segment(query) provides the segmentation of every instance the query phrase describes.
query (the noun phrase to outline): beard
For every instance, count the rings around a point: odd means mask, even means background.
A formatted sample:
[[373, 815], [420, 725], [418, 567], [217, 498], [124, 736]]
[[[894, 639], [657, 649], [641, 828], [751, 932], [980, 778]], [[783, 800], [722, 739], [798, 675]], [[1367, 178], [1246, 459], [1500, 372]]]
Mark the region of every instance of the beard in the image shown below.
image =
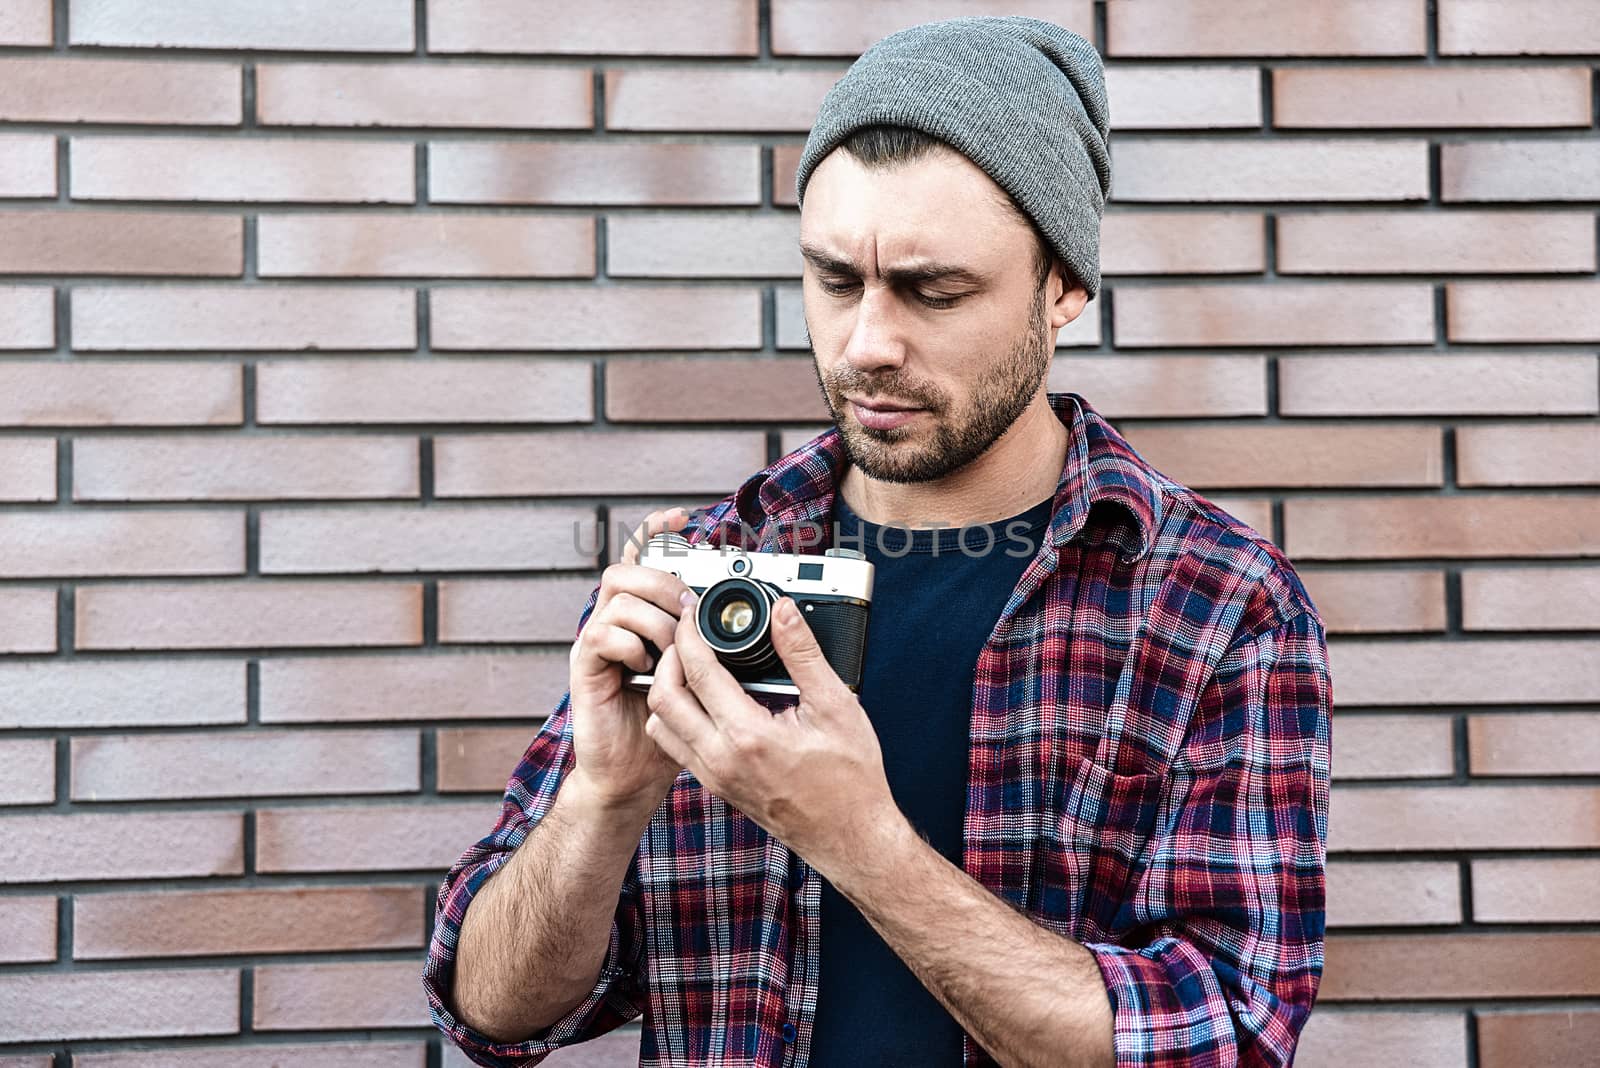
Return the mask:
[[[813, 349], [813, 367], [823, 399], [839, 432], [848, 460], [870, 478], [891, 483], [931, 482], [959, 470], [983, 455], [1022, 416], [1048, 374], [1054, 347], [1045, 308], [1045, 290], [1042, 285], [1035, 294], [1027, 329], [1000, 360], [984, 371], [965, 406], [956, 407], [944, 392], [913, 382], [897, 372], [875, 377], [845, 365], [824, 379]], [[908, 440], [923, 431], [913, 425], [884, 429], [872, 429], [845, 415], [845, 393], [866, 397], [887, 396], [924, 408], [933, 425], [932, 439], [921, 446]]]

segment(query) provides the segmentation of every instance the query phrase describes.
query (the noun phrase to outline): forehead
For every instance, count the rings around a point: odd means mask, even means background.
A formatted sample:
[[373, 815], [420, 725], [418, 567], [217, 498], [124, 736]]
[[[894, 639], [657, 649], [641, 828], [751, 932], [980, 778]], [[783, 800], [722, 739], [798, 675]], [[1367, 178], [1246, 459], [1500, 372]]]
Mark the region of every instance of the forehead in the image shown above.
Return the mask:
[[807, 183], [801, 215], [800, 241], [804, 247], [824, 250], [875, 269], [881, 259], [886, 265], [921, 260], [964, 264], [982, 271], [1028, 247], [1032, 232], [1003, 206], [1004, 191], [980, 168], [953, 151], [936, 150], [912, 162], [871, 169], [837, 148], [822, 160]]

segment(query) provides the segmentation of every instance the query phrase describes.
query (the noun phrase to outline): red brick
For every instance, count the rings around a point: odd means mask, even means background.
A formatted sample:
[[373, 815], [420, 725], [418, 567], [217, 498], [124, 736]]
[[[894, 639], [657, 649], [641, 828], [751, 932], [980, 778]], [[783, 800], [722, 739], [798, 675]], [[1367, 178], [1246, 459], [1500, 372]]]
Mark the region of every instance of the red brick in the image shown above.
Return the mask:
[[397, 62], [380, 64], [362, 63], [261, 64], [257, 69], [257, 115], [262, 125], [588, 129], [594, 124], [593, 80], [590, 68]]
[[1075, 391], [1093, 399], [1094, 407], [1109, 418], [1212, 417], [1267, 414], [1265, 358], [1258, 356], [1162, 356], [1150, 354], [1103, 356], [1073, 355], [1055, 357], [1046, 384], [1053, 391]]
[[50, 46], [53, 42], [53, 26], [52, 5], [50, 0], [0, 0], [0, 45], [39, 46]]
[[1467, 1063], [1466, 1016], [1460, 1012], [1430, 1011], [1347, 1011], [1335, 1006], [1319, 1006], [1304, 1023], [1293, 1063], [1297, 1068], [1346, 1068], [1350, 1065], [1404, 1064], [1407, 1068], [1458, 1068]]
[[438, 731], [437, 752], [437, 784], [440, 792], [503, 792], [517, 764], [532, 740], [529, 730], [521, 727], [503, 728], [442, 728]]
[[1116, 198], [1124, 203], [1139, 201], [1307, 201], [1368, 200], [1391, 201], [1425, 200], [1429, 193], [1427, 141], [1415, 139], [1257, 139], [1200, 137], [1166, 137], [1157, 139], [1122, 139], [1113, 146], [1113, 169], [1116, 176]]
[[186, 285], [154, 287], [80, 287], [72, 293], [73, 345], [79, 351], [219, 349], [240, 350], [411, 349], [417, 344], [416, 300], [410, 288], [355, 286], [316, 287], [268, 285], [239, 288], [214, 285]]
[[1419, 935], [1344, 935], [1327, 941], [1324, 973], [1318, 997], [1330, 1000], [1425, 1000], [1482, 998], [1594, 996], [1600, 989], [1600, 933], [1560, 933], [1542, 934], [1463, 933]]
[[228, 1044], [186, 1048], [170, 1047], [100, 1053], [73, 1052], [72, 1068], [285, 1068], [288, 1064], [298, 1068], [425, 1068], [427, 1048], [424, 1042], [318, 1042], [303, 1044], [274, 1043], [254, 1045]]
[[42, 361], [0, 363], [0, 426], [131, 426], [238, 425], [242, 419], [242, 378], [239, 366], [230, 364], [126, 363], [103, 362], [85, 363]]
[[287, 723], [526, 718], [548, 713], [566, 689], [569, 672], [568, 652], [535, 651], [518, 653], [337, 657], [272, 658], [260, 664], [261, 718], [264, 723]]
[[73, 455], [75, 500], [217, 500], [417, 497], [419, 489], [417, 440], [409, 437], [347, 436], [217, 438], [214, 434], [164, 437], [97, 436], [76, 441]]
[[782, 68], [703, 67], [613, 68], [605, 70], [605, 123], [608, 130], [668, 131], [782, 131], [802, 133], [810, 128], [822, 99], [845, 72], [840, 69]]
[[[173, 878], [243, 874], [243, 818], [240, 812], [152, 812], [102, 813], [81, 811], [69, 814], [12, 815], [0, 821], [0, 854], [8, 858], [0, 871], [0, 883], [60, 882], [76, 880]], [[0, 1002], [14, 1007], [17, 1003], [0, 996]]]
[[243, 227], [241, 219], [226, 216], [79, 209], [0, 214], [0, 273], [59, 274], [204, 275], [239, 276], [243, 269]]
[[1581, 212], [1390, 211], [1365, 213], [1329, 212], [1278, 215], [1277, 222], [1278, 269], [1285, 274], [1343, 274], [1529, 272], [1593, 272], [1596, 265], [1595, 216]]
[[1600, 713], [1513, 713], [1473, 715], [1468, 718], [1469, 769], [1473, 775], [1600, 775]]
[[1193, 488], [1298, 486], [1440, 486], [1443, 481], [1443, 430], [1425, 426], [1284, 425], [1247, 425], [1153, 426], [1124, 431], [1141, 456], [1167, 475]]
[[297, 214], [262, 218], [259, 223], [259, 268], [261, 276], [593, 277], [596, 267], [595, 220], [585, 217], [528, 217], [443, 215]]
[[1439, 50], [1441, 54], [1521, 55], [1526, 54], [1583, 54], [1600, 52], [1600, 12], [1587, 0], [1440, 0], [1438, 16]]
[[262, 573], [406, 572], [444, 570], [544, 570], [594, 566], [593, 557], [579, 550], [591, 544], [595, 512], [588, 507], [500, 505], [440, 505], [426, 508], [399, 507], [268, 509], [260, 516], [261, 564]]
[[1327, 867], [1327, 922], [1329, 927], [1358, 926], [1406, 926], [1427, 924], [1454, 925], [1462, 921], [1459, 866], [1453, 862], [1425, 861], [1407, 862], [1331, 861]]
[[1128, 130], [1149, 129], [1259, 128], [1262, 123], [1260, 70], [1253, 67], [1184, 66], [1163, 64], [1113, 66], [1104, 71], [1108, 98], [1112, 101], [1111, 128]]
[[614, 277], [647, 276], [678, 277], [800, 277], [803, 264], [798, 251], [799, 219], [796, 213], [754, 215], [741, 212], [687, 213], [620, 214], [607, 217], [607, 274]]
[[40, 134], [0, 134], [0, 198], [53, 198], [57, 193], [56, 140], [53, 136]]
[[[499, 801], [489, 802], [366, 805], [262, 810], [257, 813], [257, 870], [261, 872], [358, 872], [424, 869], [443, 871], [452, 866], [467, 846], [492, 830], [500, 813]], [[397, 826], [406, 829], [403, 835], [393, 834]]]
[[1588, 787], [1363, 787], [1345, 787], [1331, 793], [1333, 808], [1328, 816], [1328, 850], [1335, 852], [1384, 852], [1449, 849], [1592, 849], [1600, 848], [1600, 788]]
[[1355, 570], [1306, 567], [1299, 569], [1299, 575], [1318, 609], [1329, 632], [1357, 632], [1444, 631], [1446, 627], [1445, 585], [1443, 572], [1438, 570], [1410, 569]]
[[[1430, 640], [1400, 643], [1377, 641], [1335, 641], [1329, 653], [1337, 662], [1342, 705], [1556, 702], [1600, 700], [1600, 642], [1585, 640], [1476, 640], [1468, 641]], [[1536, 518], [1524, 516], [1523, 522], [1535, 522]]]
[[1342, 716], [1336, 726], [1341, 736], [1338, 751], [1334, 754], [1332, 772], [1337, 779], [1448, 777], [1454, 770], [1452, 718], [1446, 715], [1384, 715]]
[[1462, 626], [1468, 630], [1557, 630], [1600, 629], [1600, 567], [1519, 567], [1500, 570], [1473, 568], [1462, 572]]
[[0, 439], [0, 501], [35, 502], [53, 501], [56, 497], [55, 486], [56, 455], [55, 440], [47, 438]]
[[332, 6], [313, 0], [293, 0], [266, 7], [244, 0], [170, 0], [154, 5], [145, 0], [73, 0], [68, 36], [72, 44], [178, 48], [392, 52], [410, 52], [416, 46], [412, 0], [357, 0]]
[[71, 196], [79, 200], [410, 203], [415, 199], [415, 153], [410, 142], [274, 138], [125, 137], [79, 136], [71, 139]]
[[429, 147], [429, 199], [434, 203], [593, 205], [752, 205], [760, 203], [760, 149], [756, 145], [601, 142], [432, 142]]
[[1323, 283], [1282, 283], [1278, 284], [1220, 284], [1119, 287], [1113, 308], [1116, 342], [1120, 347], [1196, 346], [1420, 344], [1434, 340], [1433, 287], [1421, 284]]
[[598, 576], [544, 576], [522, 579], [449, 580], [438, 583], [438, 640], [448, 643], [489, 642], [573, 642], [578, 618], [589, 594], [598, 583]]
[[239, 1031], [240, 973], [235, 969], [118, 970], [91, 972], [35, 972], [0, 975], [0, 1001], [9, 1011], [0, 1020], [0, 1042], [31, 1042], [164, 1036], [233, 1035]]
[[1446, 288], [1448, 338], [1453, 341], [1476, 342], [1559, 342], [1600, 341], [1600, 281], [1541, 281], [1517, 282], [1449, 283]]
[[89, 801], [261, 797], [285, 795], [404, 793], [419, 790], [419, 738], [415, 731], [369, 730], [246, 730], [117, 736], [101, 735], [71, 739], [71, 800]]
[[0, 664], [0, 728], [72, 728], [243, 723], [246, 717], [246, 673], [244, 664], [209, 660], [153, 661], [79, 659], [75, 661], [42, 661]]
[[[17, 805], [50, 804], [55, 800], [55, 740], [48, 738], [8, 741], [0, 740], [0, 806]], [[0, 959], [4, 959], [4, 951], [0, 949]], [[5, 899], [0, 899], [1, 908]]]
[[1593, 892], [1600, 883], [1600, 859], [1536, 859], [1475, 860], [1471, 862], [1474, 920], [1487, 923], [1600, 923], [1600, 897]]
[[1102, 221], [1101, 268], [1105, 275], [1138, 274], [1259, 273], [1265, 270], [1265, 240], [1263, 215], [1251, 212], [1218, 212], [1110, 211]]
[[709, 5], [700, 0], [659, 0], [643, 7], [620, 0], [554, 0], [543, 5], [537, 18], [530, 18], [521, 0], [428, 0], [428, 51], [433, 52], [702, 55], [756, 56], [758, 20], [756, 0], [723, 0]]
[[0, 515], [0, 578], [75, 576], [194, 575], [242, 573], [244, 565], [244, 527], [241, 514], [234, 512], [98, 510], [14, 512]]
[[0, 120], [16, 122], [239, 125], [242, 120], [242, 74], [236, 64], [84, 58], [54, 56], [49, 58], [0, 58]]
[[93, 893], [76, 895], [74, 910], [73, 957], [80, 960], [262, 953], [317, 952], [414, 948], [423, 946], [423, 895], [416, 886], [338, 886], [179, 891]]
[[945, 0], [919, 0], [914, 4], [881, 4], [859, 5], [847, 0], [779, 0], [771, 5], [772, 52], [776, 55], [839, 55], [854, 58], [884, 36], [923, 22], [970, 15], [1017, 15], [1047, 20], [1092, 40], [1094, 36], [1093, 4], [1088, 0], [1016, 0], [1012, 2]]
[[727, 494], [766, 464], [766, 439], [762, 431], [554, 431], [530, 434], [480, 434], [438, 437], [435, 441], [435, 493], [440, 497], [479, 497], [648, 493], [653, 492]]
[[1600, 410], [1595, 360], [1589, 355], [1482, 355], [1417, 353], [1404, 355], [1288, 356], [1279, 358], [1280, 412], [1285, 415], [1308, 416], [1350, 415], [1355, 416], [1446, 415], [1592, 414]]
[[[49, 349], [55, 347], [55, 294], [51, 288], [40, 286], [0, 286], [0, 349]], [[0, 144], [0, 153], [5, 147]]]
[[52, 1054], [46, 1053], [37, 1055], [10, 1057], [0, 1056], [0, 1068], [53, 1068], [54, 1058]]
[[362, 358], [343, 361], [286, 360], [265, 362], [257, 366], [257, 419], [264, 424], [341, 423], [406, 423], [587, 422], [593, 418], [593, 368], [588, 362], [562, 359], [523, 359], [375, 360]]
[[1593, 423], [1515, 423], [1500, 425], [1461, 426], [1456, 430], [1457, 480], [1459, 485], [1600, 485], [1600, 426]]
[[1433, 127], [1587, 127], [1591, 123], [1590, 72], [1582, 67], [1451, 66], [1428, 67], [1360, 66], [1283, 68], [1273, 71], [1273, 122], [1278, 128], [1336, 128], [1351, 129]]
[[1326, 0], [1313, 6], [1275, 3], [1270, 0], [1189, 0], [1180, 6], [1142, 3], [1112, 3], [1107, 5], [1107, 54], [1113, 56], [1336, 55], [1423, 55], [1426, 44], [1425, 6], [1417, 0]]
[[[0, 896], [0, 928], [7, 931], [7, 939], [0, 946], [0, 962], [15, 963], [51, 962], [57, 959], [57, 926], [58, 904], [56, 896]], [[0, 1067], [5, 1065], [5, 1060], [0, 1057]]]
[[609, 421], [630, 422], [770, 421], [785, 419], [828, 419], [827, 410], [816, 385], [814, 362], [808, 358], [724, 357], [610, 358], [605, 367], [606, 417]]
[[761, 293], [758, 288], [729, 286], [619, 285], [600, 287], [584, 284], [553, 283], [518, 289], [455, 287], [434, 290], [431, 300], [431, 342], [436, 349], [592, 350], [619, 349], [757, 349], [761, 347]]
[[804, 144], [773, 145], [772, 152], [772, 170], [770, 194], [775, 205], [793, 207], [797, 206], [796, 184], [798, 164], [804, 149]]
[[1474, 1013], [1478, 1039], [1478, 1064], [1485, 1068], [1561, 1068], [1582, 1063], [1600, 1043], [1600, 1012], [1580, 1007], [1544, 1011], [1478, 1010]]
[[254, 969], [254, 998], [253, 1027], [259, 1031], [292, 1030], [337, 1030], [402, 1027], [415, 1028], [431, 1026], [426, 997], [419, 979], [420, 967], [416, 961], [404, 960], [391, 962], [260, 966]]
[[1543, 201], [1600, 200], [1600, 142], [1591, 137], [1506, 141], [1481, 141], [1441, 144], [1441, 197], [1445, 201]]
[[422, 592], [419, 584], [356, 582], [264, 582], [246, 580], [220, 583], [176, 585], [83, 586], [76, 591], [75, 613], [77, 649], [208, 649], [270, 647], [414, 645], [422, 642]]
[[54, 588], [27, 588], [10, 587], [0, 590], [0, 652], [19, 653], [55, 652], [56, 648], [56, 592]]

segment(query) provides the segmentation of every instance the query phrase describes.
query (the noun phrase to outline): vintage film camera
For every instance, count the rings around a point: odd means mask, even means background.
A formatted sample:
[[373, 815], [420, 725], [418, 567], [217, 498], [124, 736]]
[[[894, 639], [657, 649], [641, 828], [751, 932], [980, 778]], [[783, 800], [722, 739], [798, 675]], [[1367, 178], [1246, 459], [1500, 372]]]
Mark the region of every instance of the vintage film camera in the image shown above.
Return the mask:
[[[699, 633], [745, 690], [761, 693], [799, 694], [771, 641], [771, 612], [780, 596], [794, 599], [829, 664], [853, 692], [861, 685], [874, 567], [860, 551], [841, 548], [828, 549], [820, 556], [693, 545], [679, 533], [667, 532], [652, 536], [641, 551], [637, 563], [672, 573], [696, 592], [695, 623]], [[655, 675], [624, 671], [624, 684], [635, 689], [649, 689]], [[646, 639], [646, 650], [657, 662], [661, 651]]]

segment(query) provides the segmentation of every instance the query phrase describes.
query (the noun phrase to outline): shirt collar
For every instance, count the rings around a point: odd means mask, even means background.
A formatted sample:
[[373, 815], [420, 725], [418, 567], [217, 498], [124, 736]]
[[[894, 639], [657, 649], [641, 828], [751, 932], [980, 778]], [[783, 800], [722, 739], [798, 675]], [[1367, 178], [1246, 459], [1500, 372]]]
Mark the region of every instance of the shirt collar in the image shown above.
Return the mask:
[[[1124, 556], [1131, 561], [1144, 557], [1151, 549], [1165, 513], [1160, 476], [1083, 397], [1073, 392], [1046, 393], [1053, 411], [1070, 432], [1069, 448], [1054, 497], [1050, 533], [1052, 544], [1059, 549], [1083, 529], [1092, 506], [1103, 501], [1121, 506], [1134, 520], [1135, 544]], [[774, 521], [784, 529], [805, 522], [826, 522], [831, 513], [834, 493], [847, 461], [839, 430], [834, 426], [747, 479], [735, 493], [736, 517], [756, 529]]]

